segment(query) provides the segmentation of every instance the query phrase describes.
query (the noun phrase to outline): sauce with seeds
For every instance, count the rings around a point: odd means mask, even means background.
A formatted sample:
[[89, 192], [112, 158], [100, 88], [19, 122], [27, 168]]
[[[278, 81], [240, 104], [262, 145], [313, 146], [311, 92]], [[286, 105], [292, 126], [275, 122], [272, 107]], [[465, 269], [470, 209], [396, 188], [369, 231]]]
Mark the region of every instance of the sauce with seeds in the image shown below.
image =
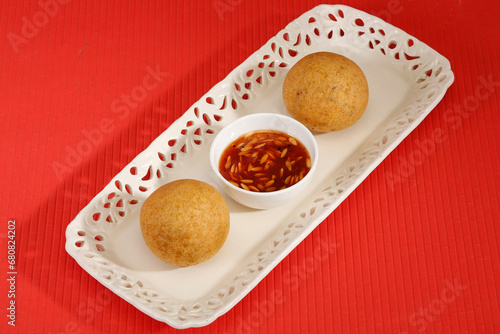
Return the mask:
[[249, 132], [236, 139], [225, 149], [219, 162], [219, 171], [223, 177], [237, 187], [250, 191], [261, 192], [269, 192], [284, 189], [293, 185], [302, 179], [309, 171], [311, 167], [311, 159], [309, 153], [303, 144], [295, 138], [283, 132], [271, 130], [262, 130]]

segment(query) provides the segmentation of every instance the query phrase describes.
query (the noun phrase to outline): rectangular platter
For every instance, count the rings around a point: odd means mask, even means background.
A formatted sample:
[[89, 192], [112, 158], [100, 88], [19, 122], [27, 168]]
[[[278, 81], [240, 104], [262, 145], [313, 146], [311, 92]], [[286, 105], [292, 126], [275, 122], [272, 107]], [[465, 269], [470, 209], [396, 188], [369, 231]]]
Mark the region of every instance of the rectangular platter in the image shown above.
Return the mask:
[[[357, 187], [404, 138], [417, 126], [442, 98], [454, 79], [448, 60], [422, 42], [378, 18], [361, 11], [342, 5], [320, 5], [305, 13], [288, 25], [202, 97], [116, 176], [69, 224], [66, 231], [66, 250], [84, 270], [112, 291], [146, 314], [175, 328], [201, 327], [209, 324], [228, 311], [246, 295]], [[179, 268], [163, 263], [152, 254], [143, 241], [139, 223], [139, 214], [143, 201], [159, 186], [177, 179], [189, 178], [201, 180], [218, 187], [210, 171], [208, 154], [213, 137], [227, 124], [244, 115], [261, 112], [288, 114], [282, 100], [281, 87], [288, 70], [303, 56], [318, 51], [329, 51], [344, 55], [355, 61], [365, 73], [369, 84], [370, 100], [364, 115], [353, 126], [338, 132], [315, 134], [319, 149], [318, 169], [308, 189], [297, 200], [276, 209], [256, 210], [239, 205], [223, 193], [230, 209], [231, 228], [226, 243], [214, 257], [204, 263], [186, 268]]]

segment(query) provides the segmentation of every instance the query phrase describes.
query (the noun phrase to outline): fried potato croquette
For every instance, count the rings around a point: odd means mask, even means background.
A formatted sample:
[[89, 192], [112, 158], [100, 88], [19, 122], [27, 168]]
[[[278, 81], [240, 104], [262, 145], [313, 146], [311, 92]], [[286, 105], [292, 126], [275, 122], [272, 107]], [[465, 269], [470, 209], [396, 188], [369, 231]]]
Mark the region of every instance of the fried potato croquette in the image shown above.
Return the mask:
[[199, 264], [213, 257], [220, 249], [226, 241], [230, 229], [229, 210], [223, 196], [213, 186], [201, 181], [189, 179], [182, 179], [165, 184], [152, 193], [145, 201], [140, 212], [140, 223], [142, 235], [147, 246], [156, 256], [165, 262], [180, 267], [185, 267]]
[[359, 120], [365, 111], [368, 103], [369, 95], [369, 89], [367, 80], [362, 70], [355, 62], [341, 55], [329, 52], [317, 52], [306, 56], [299, 60], [290, 70], [285, 79], [282, 90], [284, 103], [291, 116], [313, 131], [322, 132], [338, 131], [349, 127]]

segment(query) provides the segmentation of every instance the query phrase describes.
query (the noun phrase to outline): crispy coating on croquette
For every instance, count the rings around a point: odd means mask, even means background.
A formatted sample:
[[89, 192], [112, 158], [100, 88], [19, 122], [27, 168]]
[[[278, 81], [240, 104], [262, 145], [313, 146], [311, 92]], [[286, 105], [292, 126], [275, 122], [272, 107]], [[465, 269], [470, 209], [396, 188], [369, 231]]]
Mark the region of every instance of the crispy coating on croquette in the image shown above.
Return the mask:
[[168, 183], [159, 188], [150, 195], [144, 203], [140, 213], [140, 225], [144, 240], [149, 249], [159, 258], [169, 264], [181, 267], [185, 267], [195, 265], [205, 261], [214, 256], [220, 249], [226, 241], [229, 230], [229, 210], [223, 196], [212, 186], [202, 181], [187, 179], [182, 179]]
[[291, 116], [301, 122], [312, 131], [327, 132], [342, 130], [354, 124], [364, 113], [368, 103], [369, 92], [367, 79], [359, 66], [348, 58], [341, 55], [329, 52], [317, 52], [306, 56], [301, 59], [291, 68], [286, 77], [283, 86], [283, 101]]

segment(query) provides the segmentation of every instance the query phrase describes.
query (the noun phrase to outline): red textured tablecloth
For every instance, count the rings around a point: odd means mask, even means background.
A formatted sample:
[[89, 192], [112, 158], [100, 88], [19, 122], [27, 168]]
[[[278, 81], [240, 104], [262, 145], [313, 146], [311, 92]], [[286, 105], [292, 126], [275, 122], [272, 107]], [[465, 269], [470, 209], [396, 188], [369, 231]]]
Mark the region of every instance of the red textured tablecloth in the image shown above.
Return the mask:
[[[5, 333], [173, 333], [177, 330], [146, 315], [95, 281], [65, 251], [65, 229], [80, 210], [130, 161], [215, 84], [296, 17], [318, 5], [319, 1], [248, 1], [234, 0], [186, 1], [147, 1], [5, 0], [0, 3], [0, 115], [1, 157], [0, 332]], [[235, 307], [207, 327], [183, 330], [187, 333], [500, 333], [499, 172], [500, 93], [498, 1], [446, 1], [417, 0], [345, 1], [344, 4], [374, 14], [421, 40], [450, 60], [456, 80], [436, 108], [326, 220], [322, 223]], [[123, 100], [153, 70], [157, 75], [144, 96]], [[437, 130], [443, 137], [431, 150], [423, 150], [421, 144]], [[324, 255], [314, 251], [322, 242], [334, 246]], [[101, 129], [100, 135], [87, 140], [94, 130]]]

